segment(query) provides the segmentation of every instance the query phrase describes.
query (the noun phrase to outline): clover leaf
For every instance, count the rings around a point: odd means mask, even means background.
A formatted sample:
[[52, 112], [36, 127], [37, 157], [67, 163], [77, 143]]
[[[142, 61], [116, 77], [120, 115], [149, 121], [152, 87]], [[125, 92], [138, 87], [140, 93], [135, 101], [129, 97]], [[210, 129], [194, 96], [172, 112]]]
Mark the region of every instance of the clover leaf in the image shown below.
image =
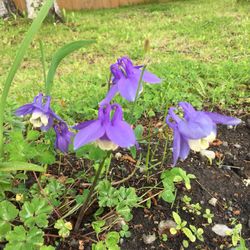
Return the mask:
[[18, 214], [19, 211], [16, 208], [11, 202], [7, 201], [3, 200], [5, 201], [0, 202], [0, 239], [4, 236], [11, 230], [11, 226], [10, 222], [14, 220]]
[[9, 242], [6, 245], [5, 250], [35, 250], [40, 249], [41, 246], [43, 246], [44, 241], [43, 237], [44, 233], [39, 228], [35, 227], [32, 228], [28, 231], [27, 232], [23, 226], [16, 226], [13, 231], [8, 232], [6, 238]]
[[30, 202], [25, 202], [22, 207], [22, 209], [20, 212], [20, 217], [21, 221], [23, 221], [25, 225], [31, 228], [35, 225], [39, 227], [43, 228], [48, 226], [48, 215], [52, 212], [52, 208], [53, 207], [48, 204], [47, 200], [39, 198], [35, 198]]

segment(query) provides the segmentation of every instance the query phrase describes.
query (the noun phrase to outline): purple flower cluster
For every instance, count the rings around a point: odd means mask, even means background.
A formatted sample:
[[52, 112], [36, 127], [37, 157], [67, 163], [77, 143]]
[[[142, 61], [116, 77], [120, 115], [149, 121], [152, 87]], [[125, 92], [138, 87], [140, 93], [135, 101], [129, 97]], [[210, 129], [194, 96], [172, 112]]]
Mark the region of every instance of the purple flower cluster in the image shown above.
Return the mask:
[[18, 117], [19, 116], [31, 115], [30, 120], [34, 128], [39, 128], [43, 131], [48, 131], [53, 125], [54, 131], [55, 129], [56, 135], [55, 148], [58, 149], [64, 153], [68, 151], [69, 144], [71, 143], [71, 139], [74, 133], [69, 132], [66, 122], [62, 120], [59, 116], [54, 113], [50, 106], [51, 100], [51, 96], [45, 96], [40, 92], [34, 99], [32, 103], [25, 104], [17, 109], [15, 113]]
[[[72, 128], [79, 131], [75, 135], [73, 144], [75, 150], [89, 143], [93, 143], [97, 146], [104, 150], [114, 150], [119, 147], [128, 148], [137, 144], [133, 129], [128, 123], [124, 121], [122, 107], [116, 103], [111, 104], [113, 97], [119, 92], [122, 97], [129, 101], [135, 101], [136, 97], [143, 91], [142, 81], [154, 84], [160, 83], [162, 80], [155, 75], [147, 71], [141, 66], [135, 66], [128, 57], [123, 57], [118, 59], [116, 63], [111, 65], [110, 69], [112, 76], [112, 82], [111, 87], [106, 96], [100, 103], [97, 119], [83, 122], [78, 124]], [[192, 105], [186, 102], [180, 102], [178, 107], [171, 107], [166, 118], [166, 123], [172, 128], [174, 133], [173, 144], [173, 165], [175, 166], [179, 158], [184, 161], [191, 150], [201, 153], [208, 156], [212, 154], [208, 150], [209, 144], [216, 138], [217, 130], [217, 124], [236, 125], [242, 121], [239, 119], [218, 114], [213, 112], [197, 111]], [[24, 105], [16, 110], [16, 115], [21, 116], [30, 115], [30, 121], [35, 128], [39, 128], [43, 131], [48, 131], [52, 126], [56, 134], [55, 147], [64, 153], [68, 152], [69, 146], [75, 133], [70, 132], [66, 122], [53, 112], [50, 106], [51, 97], [40, 94], [35, 97], [33, 102]], [[181, 109], [182, 115], [178, 113]]]
[[182, 109], [183, 117], [178, 116], [175, 112], [178, 108], [171, 107], [166, 118], [166, 123], [172, 128], [174, 132], [173, 147], [173, 165], [176, 165], [178, 159], [185, 160], [190, 152], [190, 149], [197, 152], [204, 152], [209, 147], [209, 143], [215, 140], [217, 132], [217, 124], [234, 125], [238, 125], [242, 120], [235, 118], [218, 114], [219, 113], [200, 111], [196, 111], [190, 103], [184, 102], [180, 102], [178, 106]]

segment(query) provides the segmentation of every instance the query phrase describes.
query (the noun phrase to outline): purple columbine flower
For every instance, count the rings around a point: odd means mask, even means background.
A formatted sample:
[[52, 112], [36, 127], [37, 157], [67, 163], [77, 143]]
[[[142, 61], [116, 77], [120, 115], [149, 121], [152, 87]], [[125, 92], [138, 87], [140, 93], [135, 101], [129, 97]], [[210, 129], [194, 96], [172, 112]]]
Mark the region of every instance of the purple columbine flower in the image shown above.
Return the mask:
[[195, 150], [193, 151], [204, 153], [204, 155], [209, 155], [209, 152], [205, 152], [209, 145], [216, 137], [217, 132], [216, 127], [217, 124], [234, 125], [240, 124], [241, 120], [236, 118], [231, 117], [212, 112], [198, 111], [195, 110], [192, 105], [186, 102], [180, 102], [179, 106], [183, 111], [184, 117], [182, 118], [174, 113], [178, 108], [170, 108], [166, 120], [167, 124], [172, 128], [174, 132], [173, 149], [173, 165], [176, 165], [178, 158], [181, 158], [181, 160], [185, 160], [189, 153], [190, 149]]
[[[141, 68], [144, 66], [134, 66], [131, 60], [127, 57], [123, 57], [118, 59], [116, 63], [110, 66], [110, 69], [113, 77], [112, 80], [112, 85], [104, 100], [99, 104], [101, 105], [109, 103], [118, 91], [121, 95], [121, 96], [129, 101], [135, 101], [137, 90], [139, 95], [141, 93], [143, 88], [141, 83], [140, 87], [139, 84], [140, 79], [142, 71]], [[142, 81], [153, 84], [161, 83], [161, 79], [155, 75], [145, 70], [142, 79]]]
[[[99, 119], [87, 121], [79, 124], [72, 128], [80, 130], [76, 135], [74, 141], [74, 148], [75, 150], [86, 144], [93, 142], [97, 145], [104, 150], [116, 150], [119, 146], [126, 148], [130, 147], [136, 144], [136, 139], [133, 130], [130, 125], [123, 120], [123, 114], [121, 106], [118, 104], [109, 104], [99, 107], [98, 118]], [[110, 116], [113, 112], [113, 117]]]
[[74, 133], [70, 132], [66, 123], [64, 122], [59, 122], [53, 126], [56, 133], [55, 148], [59, 149], [61, 152], [66, 153], [68, 152], [69, 145], [71, 142], [71, 138], [73, 137]]
[[59, 121], [63, 121], [59, 116], [54, 113], [50, 107], [51, 97], [49, 96], [45, 96], [44, 97], [42, 93], [39, 93], [34, 99], [32, 103], [29, 103], [22, 106], [17, 109], [15, 113], [18, 116], [24, 116], [30, 114], [31, 114], [30, 121], [33, 125], [33, 127], [37, 128], [41, 128], [41, 130], [46, 131], [47, 131], [51, 128], [53, 124], [53, 120], [55, 119]]

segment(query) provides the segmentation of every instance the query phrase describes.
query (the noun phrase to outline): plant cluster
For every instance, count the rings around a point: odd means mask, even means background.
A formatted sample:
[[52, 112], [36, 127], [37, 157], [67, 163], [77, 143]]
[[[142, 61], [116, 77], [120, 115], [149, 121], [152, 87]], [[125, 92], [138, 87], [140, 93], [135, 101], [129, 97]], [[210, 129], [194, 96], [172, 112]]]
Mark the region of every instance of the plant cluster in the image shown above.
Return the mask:
[[[132, 219], [132, 208], [140, 206], [143, 196], [139, 197], [134, 188], [121, 185], [116, 188], [108, 178], [109, 168], [113, 152], [119, 148], [130, 149], [133, 156], [136, 156], [136, 150], [140, 148], [140, 141], [143, 131], [140, 126], [134, 126], [137, 119], [137, 101], [143, 90], [143, 83], [160, 84], [163, 80], [145, 69], [147, 65], [134, 65], [130, 58], [126, 56], [120, 58], [110, 66], [110, 78], [107, 83], [108, 90], [104, 99], [100, 101], [96, 110], [97, 118], [90, 120], [86, 120], [71, 126], [52, 109], [53, 99], [51, 92], [56, 70], [63, 58], [80, 48], [89, 46], [95, 42], [91, 40], [77, 41], [68, 44], [59, 49], [52, 58], [51, 64], [46, 73], [43, 47], [41, 42], [42, 66], [44, 77], [45, 89], [34, 97], [33, 101], [23, 105], [14, 112], [17, 117], [29, 117], [19, 128], [8, 129], [4, 132], [4, 116], [9, 90], [14, 77], [28, 47], [46, 16], [54, 0], [47, 0], [35, 19], [22, 44], [4, 85], [1, 99], [0, 112], [0, 229], [0, 240], [6, 243], [5, 249], [9, 250], [13, 249], [42, 250], [55, 249], [51, 246], [46, 246], [44, 239], [46, 228], [51, 227], [58, 230], [58, 235], [63, 238], [68, 237], [73, 227], [76, 232], [81, 228], [84, 215], [93, 202], [98, 201], [99, 208], [95, 214], [96, 220], [91, 225], [97, 236], [119, 222], [123, 221], [120, 232], [111, 231], [92, 245], [92, 250], [100, 250], [104, 249], [113, 250], [119, 249], [118, 245], [121, 238], [130, 236], [129, 228], [126, 223]], [[167, 202], [174, 203], [177, 191], [177, 185], [184, 185], [187, 190], [191, 189], [190, 179], [196, 178], [180, 168], [175, 167], [179, 159], [184, 160], [188, 157], [190, 150], [206, 155], [210, 160], [212, 153], [208, 149], [210, 144], [216, 137], [216, 124], [236, 125], [240, 123], [239, 119], [218, 114], [213, 112], [198, 111], [188, 102], [179, 102], [178, 107], [169, 108], [166, 118], [166, 123], [173, 131], [173, 169], [165, 170], [161, 175], [163, 187], [160, 197]], [[78, 176], [79, 181], [88, 179], [88, 187], [80, 193], [73, 188], [75, 180], [69, 179], [61, 181], [49, 177], [46, 172], [47, 166], [55, 163], [58, 158], [60, 167], [60, 157], [70, 152], [91, 160], [93, 164], [94, 174], [90, 179], [86, 178], [85, 174], [79, 171]], [[173, 216], [177, 226], [169, 231], [173, 234], [182, 233], [193, 243], [196, 239], [203, 241], [203, 230], [192, 225], [187, 226], [187, 222], [181, 220], [180, 216], [174, 212]], [[113, 101], [117, 94], [130, 103], [130, 113], [125, 121], [122, 105]], [[111, 211], [111, 218], [115, 214], [115, 220], [108, 223], [108, 218], [101, 217], [106, 207]], [[78, 212], [78, 217], [74, 224], [66, 219], [69, 215]], [[35, 180], [32, 184], [27, 182], [32, 178], [26, 173], [16, 171], [32, 171]], [[197, 213], [199, 207], [190, 203], [186, 199], [186, 205]], [[207, 210], [205, 216], [209, 224], [212, 217]], [[232, 236], [235, 243], [239, 241], [236, 231]], [[183, 240], [183, 246], [188, 247], [188, 242]], [[148, 167], [149, 156], [145, 160]], [[45, 173], [37, 176], [37, 172]]]

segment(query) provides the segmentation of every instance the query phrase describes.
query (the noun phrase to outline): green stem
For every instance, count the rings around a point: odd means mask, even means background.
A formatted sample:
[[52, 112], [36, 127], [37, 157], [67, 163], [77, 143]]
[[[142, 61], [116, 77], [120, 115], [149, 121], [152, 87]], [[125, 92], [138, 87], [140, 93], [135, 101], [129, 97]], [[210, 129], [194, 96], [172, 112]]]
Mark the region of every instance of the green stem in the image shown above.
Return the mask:
[[45, 61], [44, 48], [43, 44], [41, 40], [39, 40], [39, 43], [41, 55], [41, 60], [43, 71], [44, 82], [46, 83], [46, 68]]
[[3, 85], [3, 90], [0, 102], [0, 158], [3, 158], [3, 147], [4, 141], [3, 143], [4, 122], [4, 113], [6, 102], [10, 87], [16, 73], [29, 46], [33, 38], [38, 31], [43, 21], [46, 17], [53, 3], [53, 0], [47, 0], [42, 7], [38, 14], [36, 19], [34, 20], [27, 33], [18, 51], [12, 66], [6, 79], [4, 86]]
[[136, 93], [135, 101], [134, 101], [131, 112], [132, 116], [134, 116], [134, 111], [136, 106], [139, 93], [141, 84], [142, 84], [142, 80], [146, 67], [146, 65], [144, 65], [140, 76], [138, 87]]
[[78, 231], [83, 218], [85, 213], [85, 211], [88, 205], [93, 193], [95, 188], [97, 184], [97, 182], [100, 176], [102, 169], [103, 168], [105, 164], [105, 160], [109, 157], [109, 153], [103, 160], [100, 164], [96, 173], [94, 180], [92, 184], [88, 195], [81, 209], [77, 218], [76, 225], [75, 223], [74, 231], [76, 232]]

